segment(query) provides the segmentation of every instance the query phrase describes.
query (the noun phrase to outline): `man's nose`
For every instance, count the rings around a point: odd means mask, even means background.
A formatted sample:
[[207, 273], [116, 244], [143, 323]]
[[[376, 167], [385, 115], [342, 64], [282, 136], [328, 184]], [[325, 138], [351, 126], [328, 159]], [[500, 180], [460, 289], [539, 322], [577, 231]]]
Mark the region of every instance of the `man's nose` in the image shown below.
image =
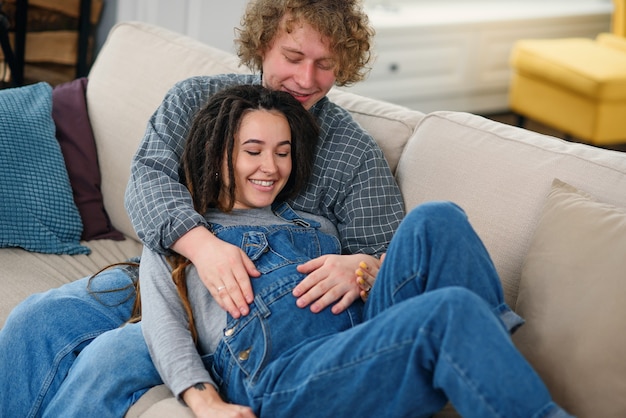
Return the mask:
[[315, 67], [314, 63], [303, 63], [300, 67], [297, 75], [296, 80], [299, 86], [306, 89], [313, 87], [315, 76]]

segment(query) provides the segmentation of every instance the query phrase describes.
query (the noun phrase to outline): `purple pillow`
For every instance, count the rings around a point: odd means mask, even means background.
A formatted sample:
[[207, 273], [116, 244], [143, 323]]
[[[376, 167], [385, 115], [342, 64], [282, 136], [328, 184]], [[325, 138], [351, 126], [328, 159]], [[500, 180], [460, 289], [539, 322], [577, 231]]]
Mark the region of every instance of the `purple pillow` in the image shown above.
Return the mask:
[[88, 79], [84, 78], [79, 78], [72, 81], [58, 85], [52, 91], [52, 115], [56, 128], [56, 137], [59, 143], [65, 162], [73, 193], [74, 200], [80, 214], [83, 225], [82, 240], [106, 239], [124, 240], [123, 234], [113, 228], [104, 207], [100, 186], [101, 182], [95, 142], [88, 115], [85, 95]]

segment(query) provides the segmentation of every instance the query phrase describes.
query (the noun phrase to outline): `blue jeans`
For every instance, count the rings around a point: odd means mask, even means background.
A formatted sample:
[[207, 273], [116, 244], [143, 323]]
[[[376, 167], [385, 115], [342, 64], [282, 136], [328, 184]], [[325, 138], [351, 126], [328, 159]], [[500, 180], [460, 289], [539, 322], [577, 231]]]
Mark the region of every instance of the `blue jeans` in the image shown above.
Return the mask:
[[160, 384], [161, 380], [149, 357], [139, 324], [133, 324], [118, 328], [129, 318], [134, 298], [134, 290], [106, 292], [132, 285], [132, 280], [123, 268], [114, 268], [96, 276], [88, 290], [86, 278], [28, 298], [12, 311], [0, 333], [0, 417], [84, 417], [88, 416], [121, 417], [136, 400], [151, 387]]
[[[259, 416], [370, 416], [415, 417], [432, 415], [449, 400], [464, 417], [567, 417], [566, 413], [555, 405], [541, 380], [512, 344], [508, 332], [521, 322], [504, 303], [499, 280], [489, 256], [460, 209], [450, 203], [431, 203], [420, 206], [408, 214], [394, 237], [376, 283], [365, 306], [363, 323], [339, 333], [323, 336], [303, 343], [273, 361], [251, 380], [242, 379], [233, 396], [248, 400]], [[84, 282], [77, 282], [26, 300], [12, 313], [0, 335], [1, 416], [41, 416], [44, 411], [52, 416], [84, 416], [88, 413], [119, 417], [147, 388], [160, 383], [138, 325], [127, 326], [96, 336], [121, 324], [131, 311], [127, 302], [114, 307], [101, 305], [85, 289]], [[105, 274], [116, 288], [126, 275], [119, 269]]]

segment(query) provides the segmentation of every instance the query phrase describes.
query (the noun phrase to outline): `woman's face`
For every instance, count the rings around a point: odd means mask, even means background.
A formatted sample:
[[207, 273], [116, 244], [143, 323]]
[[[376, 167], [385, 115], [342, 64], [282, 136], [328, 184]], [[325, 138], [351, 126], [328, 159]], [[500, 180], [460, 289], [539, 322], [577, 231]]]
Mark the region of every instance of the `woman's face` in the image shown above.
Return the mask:
[[[234, 209], [246, 209], [264, 207], [271, 205], [288, 180], [292, 169], [291, 144], [291, 135], [288, 121], [282, 113], [275, 111], [255, 110], [245, 114], [242, 118], [238, 131], [235, 135], [235, 143], [233, 155], [233, 161], [235, 184], [235, 200]], [[228, 179], [227, 171], [222, 178]], [[226, 163], [222, 170], [227, 170]]]

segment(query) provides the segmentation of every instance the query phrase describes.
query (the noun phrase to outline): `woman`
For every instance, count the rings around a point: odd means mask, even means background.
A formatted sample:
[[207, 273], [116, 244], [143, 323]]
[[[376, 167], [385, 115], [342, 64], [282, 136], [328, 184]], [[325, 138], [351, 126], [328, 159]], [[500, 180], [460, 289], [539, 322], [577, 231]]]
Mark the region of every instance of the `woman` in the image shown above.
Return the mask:
[[[180, 256], [164, 257], [146, 248], [140, 267], [144, 335], [156, 367], [169, 388], [200, 417], [308, 416], [431, 416], [450, 400], [463, 416], [560, 417], [569, 416], [553, 402], [543, 383], [511, 343], [509, 332], [522, 322], [505, 304], [497, 275], [486, 250], [457, 206], [442, 202], [422, 205], [409, 214], [394, 237], [379, 272], [372, 270], [362, 276], [378, 275], [364, 305], [358, 302], [337, 316], [327, 309], [318, 314], [298, 307], [292, 290], [304, 277], [296, 266], [318, 256], [340, 252], [336, 233], [325, 219], [294, 212], [283, 200], [307, 182], [310, 152], [302, 152], [304, 144], [314, 144], [317, 133], [313, 122], [291, 96], [257, 87], [241, 86], [214, 96], [194, 121], [181, 162], [181, 177], [191, 194], [196, 210], [209, 218], [211, 231], [225, 241], [239, 246], [262, 274], [251, 280], [255, 296], [248, 315], [236, 318], [223, 311], [203, 284], [194, 266]], [[226, 291], [225, 285], [218, 285], [213, 293]]]

